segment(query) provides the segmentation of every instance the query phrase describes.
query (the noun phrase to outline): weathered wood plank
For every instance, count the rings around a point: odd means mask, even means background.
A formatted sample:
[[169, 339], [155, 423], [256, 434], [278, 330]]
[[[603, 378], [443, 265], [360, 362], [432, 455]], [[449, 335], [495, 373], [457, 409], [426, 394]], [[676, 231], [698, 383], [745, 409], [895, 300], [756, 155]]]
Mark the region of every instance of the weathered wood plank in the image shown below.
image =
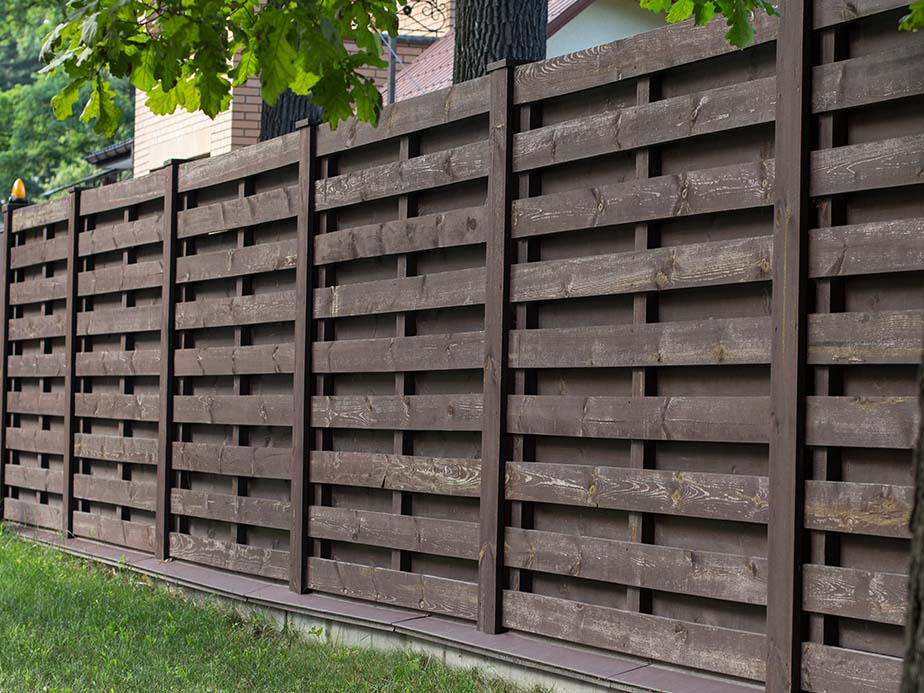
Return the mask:
[[314, 370], [319, 373], [443, 371], [461, 369], [479, 369], [483, 364], [484, 332], [462, 333], [390, 338], [380, 338], [316, 342], [312, 345]]
[[824, 445], [848, 447], [889, 448], [910, 449], [914, 446], [917, 403], [914, 397], [807, 397], [807, 444], [817, 446]]
[[902, 0], [864, 0], [860, 3], [853, 0], [814, 0], [813, 15], [813, 25], [815, 29], [823, 28], [853, 21], [857, 19], [902, 7], [908, 4]]
[[313, 396], [311, 402], [311, 426], [322, 428], [355, 428], [412, 430], [481, 431], [482, 407], [482, 395], [414, 395], [407, 396]]
[[297, 186], [291, 185], [217, 203], [203, 205], [180, 211], [177, 220], [177, 238], [187, 238], [262, 224], [295, 217], [297, 213], [298, 193]]
[[686, 322], [563, 328], [548, 328], [511, 331], [509, 365], [514, 368], [566, 368], [760, 364], [769, 363], [769, 318], [736, 318]]
[[528, 570], [705, 597], [760, 605], [766, 603], [767, 564], [764, 558], [650, 545], [633, 542], [526, 529], [506, 527], [506, 566]]
[[711, 242], [690, 245], [515, 265], [511, 269], [510, 290], [512, 302], [548, 300], [642, 292], [671, 290], [762, 281], [769, 281], [772, 261], [772, 236], [739, 240]]
[[183, 163], [178, 169], [178, 192], [183, 193], [199, 188], [205, 188], [297, 163], [298, 150], [296, 133], [290, 133], [252, 146], [225, 154], [220, 157], [206, 158]]
[[84, 474], [73, 474], [73, 492], [75, 498], [91, 501], [134, 508], [151, 512], [155, 510], [156, 485], [154, 483], [129, 481]]
[[160, 260], [149, 261], [90, 271], [80, 273], [78, 279], [78, 292], [80, 296], [87, 296], [158, 287], [162, 285], [162, 264]]
[[159, 396], [155, 394], [133, 394], [125, 395], [113, 393], [77, 393], [75, 397], [75, 415], [79, 417], [102, 418], [117, 420], [158, 421]]
[[154, 541], [154, 526], [149, 524], [123, 520], [100, 514], [75, 511], [73, 515], [73, 534], [77, 536], [122, 546], [149, 553], [153, 553]]
[[503, 623], [508, 628], [642, 657], [758, 681], [763, 679], [766, 671], [765, 656], [766, 640], [763, 634], [672, 619], [522, 592], [505, 590]]
[[487, 176], [488, 141], [478, 141], [457, 147], [415, 157], [408, 160], [368, 167], [353, 172], [318, 180], [315, 185], [316, 203], [318, 211], [454, 184]]
[[277, 549], [263, 548], [235, 543], [228, 543], [209, 538], [171, 532], [169, 539], [169, 553], [172, 558], [202, 564], [235, 572], [257, 575], [282, 581], [288, 577], [289, 552]]
[[291, 426], [293, 401], [291, 395], [253, 395], [249, 396], [227, 395], [175, 395], [174, 400], [174, 421], [181, 423], [200, 423], [269, 426]]
[[60, 507], [46, 505], [10, 498], [5, 498], [3, 504], [3, 515], [5, 520], [53, 530], [57, 532], [61, 530], [62, 518]]
[[8, 340], [15, 341], [59, 337], [64, 336], [66, 315], [62, 310], [52, 315], [39, 315], [20, 318], [12, 318], [8, 320]]
[[11, 229], [15, 233], [34, 228], [66, 221], [70, 210], [70, 199], [68, 195], [51, 201], [39, 204], [18, 207], [12, 219]]
[[764, 397], [651, 397], [511, 396], [509, 403], [509, 432], [526, 434], [659, 440], [699, 440], [733, 442], [766, 442], [768, 434], [768, 399]]
[[[205, 253], [201, 253], [177, 259], [177, 282], [182, 283], [193, 282], [240, 276], [291, 269], [295, 269], [296, 251], [296, 240], [292, 239]], [[249, 200], [252, 196], [239, 199]]]
[[180, 471], [198, 472], [228, 476], [239, 476], [270, 479], [288, 479], [290, 474], [291, 448], [268, 448], [184, 442], [173, 442], [173, 468]]
[[44, 468], [19, 465], [7, 464], [4, 471], [4, 485], [48, 493], [61, 494], [63, 487], [63, 476], [61, 471]]
[[82, 202], [82, 213], [88, 215], [122, 207], [127, 207], [154, 200], [161, 197], [164, 193], [164, 170], [159, 170], [146, 175], [96, 188], [88, 188], [85, 192], [85, 198]]
[[176, 329], [201, 329], [211, 327], [247, 325], [294, 320], [296, 300], [295, 291], [281, 291], [272, 293], [248, 296], [201, 300], [176, 304]]
[[686, 138], [771, 122], [775, 114], [775, 77], [769, 77], [616, 110], [610, 110], [517, 134], [514, 139], [513, 166], [517, 172], [669, 142]]
[[884, 484], [807, 480], [805, 495], [805, 525], [808, 529], [875, 536], [910, 538], [909, 524], [913, 502], [913, 487]]
[[[640, 34], [621, 40], [519, 67], [516, 71], [514, 101], [518, 104], [546, 99], [648, 74], [726, 54], [735, 50], [724, 37], [725, 27], [719, 21], [693, 30], [692, 20]], [[777, 19], [767, 17], [762, 13], [755, 13], [755, 46], [776, 39]]]
[[294, 354], [294, 347], [292, 343], [271, 344], [251, 346], [207, 347], [192, 349], [180, 349], [174, 352], [176, 376], [231, 375], [289, 373], [293, 372]]
[[481, 461], [476, 459], [444, 458], [364, 452], [347, 452], [313, 451], [310, 462], [310, 474], [313, 481], [319, 483], [441, 495], [471, 497], [478, 497], [480, 492]]
[[377, 127], [352, 119], [333, 130], [325, 124], [318, 128], [318, 155], [322, 156], [431, 128], [483, 114], [489, 109], [487, 78], [483, 77], [389, 105], [382, 109]]
[[308, 561], [309, 588], [348, 597], [368, 600], [471, 620], [476, 619], [477, 603], [477, 584], [439, 577], [311, 557]]
[[813, 229], [810, 233], [809, 276], [813, 278], [828, 277], [843, 277], [870, 274], [924, 270], [924, 217], [880, 222]]
[[252, 526], [289, 530], [291, 517], [291, 509], [289, 501], [275, 500], [177, 488], [172, 488], [171, 493], [171, 512], [175, 515], [182, 515]]
[[819, 565], [804, 565], [803, 570], [803, 609], [815, 613], [828, 614], [867, 621], [904, 625], [907, 606], [908, 575]]
[[821, 196], [871, 190], [924, 183], [924, 134], [900, 137], [816, 151], [811, 155], [811, 195]]
[[74, 453], [76, 457], [154, 466], [158, 463], [157, 438], [128, 437], [87, 433], [74, 433]]
[[158, 331], [160, 323], [160, 306], [154, 305], [139, 307], [105, 309], [79, 313], [77, 317], [77, 335], [86, 336], [104, 334], [116, 334], [137, 332]]
[[478, 523], [401, 515], [353, 509], [314, 506], [310, 508], [308, 525], [310, 536], [314, 538], [348, 542], [442, 556], [456, 557], [471, 560], [478, 560]]
[[8, 392], [7, 397], [7, 412], [14, 413], [40, 415], [63, 416], [64, 410], [64, 392], [49, 393], [30, 391], [28, 392]]
[[155, 349], [119, 351], [114, 350], [83, 352], [78, 353], [76, 357], [76, 372], [79, 377], [95, 376], [110, 377], [151, 376], [158, 375], [160, 371], [160, 351]]
[[27, 377], [31, 378], [46, 377], [63, 377], [66, 370], [66, 357], [64, 353], [46, 354], [33, 353], [27, 355], [9, 356], [7, 360], [7, 372], [10, 377]]
[[67, 286], [67, 276], [63, 276], [35, 279], [19, 282], [10, 283], [8, 293], [10, 305], [21, 305], [52, 300], [60, 300], [65, 298]]
[[887, 311], [864, 313], [828, 313], [809, 315], [809, 331], [808, 362], [815, 365], [828, 364], [920, 364], [923, 348], [920, 336], [924, 331], [924, 311]]
[[316, 318], [340, 317], [471, 305], [484, 303], [485, 271], [482, 267], [408, 277], [348, 284], [314, 290], [314, 312]]
[[802, 685], [804, 690], [813, 693], [893, 693], [901, 688], [902, 659], [814, 643], [802, 643]]
[[619, 467], [526, 462], [507, 462], [506, 498], [516, 500], [604, 508], [766, 524], [768, 517], [768, 485], [766, 477], [695, 472], [678, 472]]
[[37, 428], [23, 428], [7, 427], [6, 432], [6, 448], [28, 452], [63, 455], [64, 447], [63, 431], [48, 431]]
[[162, 214], [157, 214], [140, 219], [99, 226], [93, 229], [82, 232], [79, 239], [79, 253], [81, 257], [159, 243], [162, 241], [163, 225]]
[[772, 203], [771, 194], [774, 183], [774, 160], [762, 160], [754, 162], [668, 175], [591, 188], [586, 188], [516, 200], [513, 204], [513, 237], [523, 238], [574, 230], [699, 214], [767, 206]]
[[315, 264], [320, 265], [350, 260], [441, 248], [445, 248], [484, 243], [486, 211], [484, 207], [473, 207], [433, 214], [349, 228], [316, 235], [314, 242]]
[[33, 265], [42, 264], [66, 259], [67, 253], [67, 236], [57, 236], [51, 239], [31, 241], [21, 246], [10, 248], [10, 269], [18, 269]]

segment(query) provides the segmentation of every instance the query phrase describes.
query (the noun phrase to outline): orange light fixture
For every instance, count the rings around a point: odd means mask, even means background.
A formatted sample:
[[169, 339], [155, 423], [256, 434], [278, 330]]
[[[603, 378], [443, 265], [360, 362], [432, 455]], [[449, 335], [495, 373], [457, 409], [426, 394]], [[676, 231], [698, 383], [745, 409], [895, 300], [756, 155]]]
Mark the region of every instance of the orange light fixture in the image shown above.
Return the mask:
[[17, 178], [12, 187], [10, 198], [11, 201], [24, 202], [27, 198], [25, 186], [22, 179]]

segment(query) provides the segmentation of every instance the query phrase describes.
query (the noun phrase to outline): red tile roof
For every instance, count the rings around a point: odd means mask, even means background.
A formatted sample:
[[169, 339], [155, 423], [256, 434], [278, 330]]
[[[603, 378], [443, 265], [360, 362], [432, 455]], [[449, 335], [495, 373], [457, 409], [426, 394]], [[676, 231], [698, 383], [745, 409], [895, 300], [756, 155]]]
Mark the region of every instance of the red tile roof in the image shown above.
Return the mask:
[[[454, 31], [450, 31], [438, 40], [417, 57], [408, 67], [400, 71], [396, 79], [396, 99], [401, 100], [438, 90], [451, 85], [454, 55]], [[548, 0], [548, 28], [547, 35], [551, 36], [567, 24], [594, 0]]]

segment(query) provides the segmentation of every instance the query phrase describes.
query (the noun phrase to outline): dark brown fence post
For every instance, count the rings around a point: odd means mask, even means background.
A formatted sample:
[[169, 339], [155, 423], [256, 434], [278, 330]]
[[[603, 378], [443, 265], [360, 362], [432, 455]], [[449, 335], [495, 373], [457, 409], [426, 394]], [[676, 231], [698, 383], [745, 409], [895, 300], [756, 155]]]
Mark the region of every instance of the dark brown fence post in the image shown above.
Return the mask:
[[77, 326], [79, 252], [80, 212], [80, 189], [75, 189], [70, 196], [70, 206], [68, 218], [65, 342], [65, 356], [66, 360], [64, 386], [64, 434], [62, 500], [62, 530], [66, 537], [72, 535], [74, 452], [74, 438], [76, 421], [74, 411], [76, 380], [75, 369], [77, 342], [76, 330]]
[[3, 207], [4, 226], [3, 230], [2, 251], [0, 251], [0, 520], [3, 516], [3, 504], [6, 493], [4, 482], [5, 478], [6, 450], [7, 407], [8, 372], [7, 365], [9, 351], [8, 342], [8, 323], [9, 317], [8, 308], [10, 264], [10, 251], [12, 243], [13, 212], [18, 205], [11, 202]]
[[507, 359], [510, 323], [509, 274], [511, 259], [511, 204], [513, 187], [512, 160], [514, 60], [502, 60], [489, 65], [491, 100], [489, 138], [491, 154], [487, 196], [486, 283], [484, 317], [485, 333], [480, 521], [478, 628], [484, 632], [495, 633], [502, 629], [503, 554], [505, 517], [504, 495], [505, 467], [510, 449], [506, 418], [509, 389]]
[[309, 552], [309, 538], [308, 517], [311, 502], [309, 469], [312, 360], [313, 287], [314, 213], [317, 125], [303, 122], [299, 132], [299, 203], [297, 225], [295, 348], [293, 391], [293, 408], [291, 490], [292, 522], [290, 540], [290, 589], [298, 594], [308, 590], [307, 559]]
[[172, 466], [174, 375], [174, 351], [176, 288], [176, 234], [179, 197], [178, 192], [178, 172], [180, 161], [169, 161], [164, 170], [165, 181], [162, 225], [162, 273], [159, 393], [158, 443], [155, 533], [155, 556], [163, 561], [169, 557]]
[[774, 242], [772, 314], [769, 474], [769, 501], [771, 509], [768, 532], [767, 692], [800, 691], [802, 627], [802, 534], [804, 507], [806, 356], [806, 319], [807, 307], [806, 274], [810, 200], [809, 194], [811, 131], [812, 4], [796, 0], [784, 1], [777, 45], [777, 106], [775, 135]]

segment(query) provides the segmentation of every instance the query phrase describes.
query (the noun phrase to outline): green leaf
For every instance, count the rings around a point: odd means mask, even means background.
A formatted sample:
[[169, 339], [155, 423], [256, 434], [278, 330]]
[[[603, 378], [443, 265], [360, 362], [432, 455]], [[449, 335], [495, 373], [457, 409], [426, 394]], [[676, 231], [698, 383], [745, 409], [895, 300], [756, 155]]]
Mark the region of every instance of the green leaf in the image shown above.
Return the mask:
[[716, 8], [714, 3], [708, 0], [705, 2], [697, 4], [694, 14], [695, 14], [695, 23], [700, 26], [703, 26], [709, 23], [713, 18], [716, 12]]
[[90, 97], [80, 117], [82, 122], [96, 121], [94, 127], [95, 131], [107, 137], [112, 136], [118, 128], [122, 112], [115, 103], [115, 94], [109, 82], [97, 76], [93, 83]]
[[73, 108], [79, 96], [80, 81], [72, 81], [50, 100], [56, 119], [63, 120], [73, 115]]
[[924, 0], [915, 0], [909, 7], [909, 13], [901, 18], [899, 28], [903, 31], [917, 31], [924, 28]]
[[694, 8], [694, 0], [677, 0], [671, 7], [666, 19], [670, 23], [674, 23], [684, 21], [692, 15]]
[[165, 115], [174, 113], [178, 104], [177, 97], [175, 88], [165, 92], [159, 85], [147, 93], [146, 106], [156, 115]]

